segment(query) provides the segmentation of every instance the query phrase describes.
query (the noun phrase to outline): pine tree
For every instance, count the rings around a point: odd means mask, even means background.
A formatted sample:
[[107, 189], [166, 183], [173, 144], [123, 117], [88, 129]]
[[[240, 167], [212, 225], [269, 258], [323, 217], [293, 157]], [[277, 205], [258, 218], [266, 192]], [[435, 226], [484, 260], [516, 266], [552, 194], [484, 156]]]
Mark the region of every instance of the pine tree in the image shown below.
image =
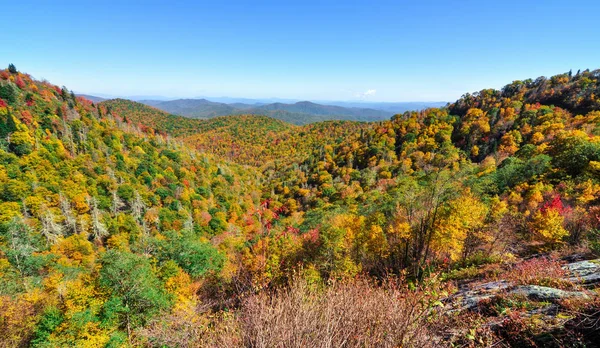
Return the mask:
[[16, 74], [18, 72], [14, 64], [10, 63], [8, 67], [8, 71], [12, 74]]

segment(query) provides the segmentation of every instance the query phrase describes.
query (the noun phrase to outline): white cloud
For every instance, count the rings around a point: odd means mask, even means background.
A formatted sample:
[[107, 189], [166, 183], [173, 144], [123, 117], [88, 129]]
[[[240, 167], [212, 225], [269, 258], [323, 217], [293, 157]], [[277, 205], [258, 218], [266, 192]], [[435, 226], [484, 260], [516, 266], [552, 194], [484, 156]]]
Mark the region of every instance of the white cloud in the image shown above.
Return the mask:
[[363, 92], [359, 92], [355, 93], [355, 97], [360, 98], [367, 98], [375, 95], [377, 91], [374, 89], [368, 89], [367, 91]]

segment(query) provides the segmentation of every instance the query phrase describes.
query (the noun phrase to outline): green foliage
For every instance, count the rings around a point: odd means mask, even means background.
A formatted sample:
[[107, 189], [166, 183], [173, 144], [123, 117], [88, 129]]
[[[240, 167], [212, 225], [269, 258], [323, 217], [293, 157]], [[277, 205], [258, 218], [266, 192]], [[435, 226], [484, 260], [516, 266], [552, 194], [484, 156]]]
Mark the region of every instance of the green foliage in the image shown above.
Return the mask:
[[44, 312], [34, 332], [34, 337], [31, 342], [31, 346], [36, 347], [42, 347], [46, 346], [50, 336], [54, 331], [64, 320], [63, 315], [59, 309], [55, 307], [48, 307]]
[[582, 174], [584, 170], [588, 167], [590, 161], [600, 161], [600, 144], [591, 142], [585, 134], [577, 136], [561, 137], [554, 140], [550, 145], [550, 154], [553, 155], [552, 162], [563, 173], [573, 177]]
[[514, 157], [510, 157], [503, 161], [501, 165], [495, 173], [493, 174], [496, 185], [500, 193], [505, 192], [507, 189], [529, 180], [536, 179], [540, 176], [548, 172], [551, 168], [550, 164], [552, 157], [545, 155], [539, 155], [525, 160]]
[[170, 233], [170, 240], [165, 244], [164, 249], [163, 259], [176, 261], [174, 262], [194, 278], [198, 278], [204, 276], [208, 273], [218, 273], [223, 267], [225, 259], [223, 255], [209, 243], [200, 241], [191, 234], [178, 235], [174, 233]]
[[108, 291], [110, 296], [107, 306], [110, 312], [117, 316], [121, 328], [128, 328], [146, 321], [159, 312], [168, 308], [171, 301], [170, 297], [155, 274], [148, 259], [144, 257], [125, 252], [109, 250], [102, 256], [101, 263], [102, 267], [99, 276], [99, 285]]
[[43, 248], [39, 235], [34, 234], [30, 227], [24, 223], [22, 219], [15, 217], [11, 221], [0, 226], [0, 235], [4, 243], [1, 248], [2, 251], [12, 266], [23, 276], [32, 276], [37, 275], [40, 268], [44, 266], [46, 258], [35, 253]]
[[120, 185], [117, 191], [118, 196], [125, 201], [128, 202], [133, 199], [135, 190], [131, 185], [125, 184], [124, 185]]

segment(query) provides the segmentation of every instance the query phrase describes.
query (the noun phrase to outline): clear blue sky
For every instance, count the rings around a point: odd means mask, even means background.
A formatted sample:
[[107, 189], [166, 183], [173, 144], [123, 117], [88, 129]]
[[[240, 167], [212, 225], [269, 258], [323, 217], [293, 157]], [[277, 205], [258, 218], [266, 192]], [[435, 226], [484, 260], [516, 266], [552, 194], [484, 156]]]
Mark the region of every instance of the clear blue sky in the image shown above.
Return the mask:
[[0, 26], [0, 64], [14, 63], [20, 70], [79, 92], [119, 95], [161, 95], [170, 97], [223, 96], [259, 98], [274, 97], [319, 100], [421, 101], [453, 101], [465, 92], [491, 87], [498, 88], [514, 80], [560, 73], [573, 69], [600, 68], [600, 0], [542, 1], [399, 1], [160, 1], [13, 1], [2, 2]]

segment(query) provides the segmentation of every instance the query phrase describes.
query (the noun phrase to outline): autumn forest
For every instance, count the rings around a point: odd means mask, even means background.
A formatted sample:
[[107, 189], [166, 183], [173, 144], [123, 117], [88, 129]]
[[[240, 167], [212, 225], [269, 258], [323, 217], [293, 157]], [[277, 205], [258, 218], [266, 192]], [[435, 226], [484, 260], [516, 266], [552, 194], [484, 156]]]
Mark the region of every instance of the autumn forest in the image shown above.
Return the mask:
[[[171, 114], [124, 98], [95, 103], [47, 81], [36, 79], [12, 65], [0, 72], [0, 347], [458, 347], [519, 346], [592, 347], [600, 341], [600, 301], [596, 287], [600, 276], [600, 212], [600, 70], [585, 70], [516, 81], [502, 87], [467, 94], [444, 107], [410, 111], [380, 122], [328, 121], [298, 125], [265, 116], [233, 115], [201, 120]], [[584, 262], [588, 273], [575, 271]]]

